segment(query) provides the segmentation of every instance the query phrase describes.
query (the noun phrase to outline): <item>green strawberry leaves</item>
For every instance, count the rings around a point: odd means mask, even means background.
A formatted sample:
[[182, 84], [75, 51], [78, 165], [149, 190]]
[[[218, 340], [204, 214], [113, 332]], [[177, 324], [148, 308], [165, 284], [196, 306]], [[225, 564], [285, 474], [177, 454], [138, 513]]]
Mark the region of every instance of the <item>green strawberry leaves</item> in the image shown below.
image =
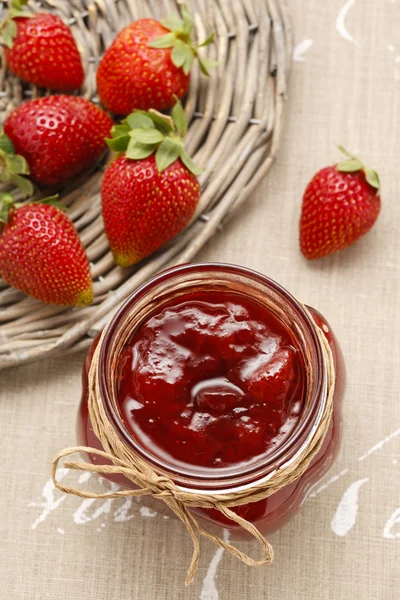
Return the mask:
[[336, 167], [338, 171], [346, 173], [352, 173], [360, 171], [364, 171], [366, 179], [370, 186], [374, 188], [379, 192], [381, 184], [379, 176], [377, 172], [370, 168], [366, 168], [361, 160], [352, 154], [342, 146], [340, 144], [338, 147], [341, 152], [345, 154], [349, 158], [337, 164]]
[[30, 180], [25, 178], [18, 174], [12, 174], [10, 178], [11, 182], [15, 184], [20, 190], [24, 198], [31, 196], [34, 192], [34, 187]]
[[[16, 210], [22, 206], [27, 205], [22, 203], [16, 202], [14, 195], [10, 193], [0, 193], [0, 230], [2, 225], [7, 224], [9, 220], [10, 210], [13, 206]], [[58, 200], [58, 194], [57, 194], [32, 202], [28, 202], [27, 204], [38, 205], [37, 204], [51, 205], [55, 207], [63, 212], [67, 212], [67, 208]]]
[[355, 172], [360, 170], [363, 169], [363, 164], [360, 160], [356, 159], [348, 159], [350, 160], [343, 161], [337, 165], [338, 170], [342, 172]]
[[139, 128], [134, 130], [129, 134], [134, 140], [142, 144], [149, 145], [155, 145], [163, 142], [165, 136], [162, 132], [154, 128]]
[[174, 129], [174, 123], [171, 117], [155, 110], [150, 108], [148, 115], [152, 121], [154, 126], [166, 135], [172, 133]]
[[1, 130], [0, 133], [0, 150], [1, 150], [7, 154], [11, 155], [15, 153], [15, 149], [13, 144], [9, 137]]
[[24, 10], [24, 6], [28, 0], [11, 0], [9, 5], [9, 9], [6, 16], [0, 24], [1, 40], [3, 44], [9, 48], [12, 48], [13, 41], [17, 34], [17, 25], [14, 19], [23, 17], [26, 18], [31, 18], [32, 16], [29, 12]]
[[[192, 32], [194, 24], [193, 19], [191, 15], [186, 6], [187, 5], [182, 5], [181, 10], [181, 16], [173, 14], [164, 19], [160, 21], [163, 26], [171, 32], [175, 40], [179, 37], [181, 39], [187, 42], [190, 42], [190, 36]], [[157, 41], [156, 39], [150, 44], [153, 48], [153, 43]]]
[[172, 110], [172, 119], [175, 126], [180, 136], [183, 137], [186, 135], [188, 127], [187, 119], [182, 106], [177, 96], [175, 96], [176, 103]]
[[0, 225], [8, 223], [9, 216], [9, 212], [11, 207], [15, 201], [14, 196], [10, 193], [0, 193]]
[[[9, 137], [0, 128], [0, 181], [6, 183], [11, 183], [18, 187], [23, 197], [27, 198], [33, 195], [35, 189], [32, 183], [27, 177], [30, 173], [29, 166], [25, 158], [19, 154], [15, 154], [15, 149], [13, 144]], [[14, 195], [10, 192], [0, 193], [0, 226], [8, 222], [10, 210], [13, 205], [17, 209], [21, 204], [16, 202]], [[58, 195], [54, 195], [32, 203], [52, 204], [61, 210], [67, 210], [58, 200]]]
[[32, 16], [30, 12], [24, 10], [24, 6], [28, 3], [28, 0], [11, 0], [9, 10], [9, 14], [11, 18], [20, 17], [24, 17], [28, 18]]
[[[147, 111], [137, 110], [127, 116], [119, 125], [114, 125], [111, 131], [111, 138], [106, 139], [106, 143], [111, 150], [121, 153], [127, 150], [128, 146], [133, 150], [136, 141], [138, 148], [144, 144], [150, 145], [160, 143], [164, 139], [164, 135], [170, 134], [174, 129], [173, 119], [154, 110]], [[144, 158], [144, 156], [139, 156], [138, 158]], [[128, 158], [136, 158], [132, 156]]]
[[127, 158], [134, 160], [144, 159], [150, 156], [155, 152], [157, 147], [156, 144], [143, 144], [132, 139], [131, 139], [129, 143], [125, 154]]
[[195, 164], [191, 157], [187, 154], [185, 150], [183, 149], [180, 154], [180, 158], [187, 169], [195, 175], [197, 176], [201, 174], [202, 170]]
[[58, 194], [53, 195], [40, 200], [34, 202], [31, 204], [39, 204], [50, 205], [55, 207], [63, 212], [67, 212], [67, 210], [66, 206], [61, 203], [58, 199]]
[[111, 131], [112, 137], [111, 139], [106, 139], [106, 142], [110, 149], [116, 152], [124, 152], [126, 149], [130, 139], [129, 135], [130, 127], [126, 122], [122, 124], [113, 126]]
[[176, 96], [176, 103], [172, 110], [172, 116], [165, 115], [154, 110], [147, 111], [137, 110], [132, 113], [118, 125], [114, 125], [111, 131], [111, 138], [106, 140], [107, 145], [114, 151], [120, 154], [124, 152], [127, 159], [141, 160], [155, 154], [156, 164], [160, 173], [180, 158], [185, 167], [196, 176], [200, 174], [201, 170], [195, 164], [185, 150], [183, 140], [188, 128], [187, 120], [182, 105]]
[[183, 23], [181, 18], [177, 15], [171, 15], [166, 18], [161, 20], [160, 23], [167, 29], [171, 31], [174, 31], [179, 29], [182, 28]]
[[199, 56], [196, 58], [198, 58], [200, 69], [203, 74], [207, 76], [210, 76], [210, 70], [217, 66], [218, 66], [218, 61], [215, 61], [211, 59], [204, 59]]
[[174, 65], [178, 67], [182, 67], [186, 64], [188, 60], [193, 59], [193, 53], [188, 45], [181, 41], [182, 40], [177, 39], [173, 47], [171, 55], [172, 61]]
[[169, 33], [157, 38], [150, 43], [149, 46], [153, 48], [170, 48], [174, 46], [177, 40], [176, 36], [172, 33]]
[[162, 143], [158, 148], [156, 152], [156, 164], [160, 173], [173, 163], [180, 158], [182, 162], [189, 171], [196, 176], [202, 173], [202, 169], [198, 167], [185, 151], [182, 139], [176, 136], [166, 137]]
[[187, 5], [183, 5], [181, 9], [182, 18], [183, 22], [183, 29], [190, 34], [192, 31], [194, 23], [193, 19], [191, 15], [186, 6]]
[[29, 175], [29, 168], [26, 159], [20, 155], [16, 154], [8, 153], [5, 158], [8, 169], [11, 174], [16, 174]]
[[157, 167], [160, 173], [170, 166], [172, 164], [179, 158], [183, 145], [179, 140], [168, 137], [166, 137], [163, 141], [158, 148], [156, 152], [156, 161]]
[[1, 28], [2, 40], [3, 44], [9, 48], [12, 48], [13, 41], [17, 34], [17, 26], [14, 20], [10, 19], [5, 21]]
[[15, 153], [14, 147], [10, 139], [3, 131], [0, 131], [0, 181], [6, 183], [10, 182], [17, 186], [20, 190], [23, 196], [26, 197], [33, 195], [34, 190], [33, 184], [24, 176], [29, 175], [29, 167], [25, 158]]
[[198, 59], [200, 68], [202, 73], [208, 76], [210, 75], [209, 70], [219, 64], [215, 61], [200, 57], [197, 49], [211, 44], [214, 40], [214, 33], [212, 33], [201, 43], [197, 45], [194, 44], [191, 36], [194, 26], [193, 18], [184, 4], [181, 9], [181, 17], [176, 15], [172, 15], [160, 21], [161, 23], [169, 32], [149, 42], [149, 47], [156, 48], [172, 48], [171, 55], [171, 60], [176, 67], [183, 69], [185, 75], [189, 75], [193, 65], [194, 59]]
[[211, 44], [214, 41], [215, 37], [215, 32], [211, 32], [207, 38], [200, 44], [196, 47], [199, 47], [197, 48], [204, 47]]
[[154, 127], [154, 123], [151, 117], [147, 115], [144, 111], [136, 111], [130, 114], [126, 119], [126, 123], [129, 129], [144, 128], [149, 128]]
[[379, 191], [381, 186], [381, 184], [379, 176], [377, 172], [371, 169], [367, 168], [365, 169], [366, 179], [369, 184], [370, 185], [375, 188]]

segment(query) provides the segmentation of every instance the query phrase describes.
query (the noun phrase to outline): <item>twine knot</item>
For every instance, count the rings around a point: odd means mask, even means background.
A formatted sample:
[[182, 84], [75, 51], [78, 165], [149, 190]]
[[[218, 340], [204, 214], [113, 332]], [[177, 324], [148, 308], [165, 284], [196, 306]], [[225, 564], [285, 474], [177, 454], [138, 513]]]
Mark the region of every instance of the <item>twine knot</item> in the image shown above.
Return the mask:
[[[332, 415], [335, 380], [335, 371], [332, 353], [325, 336], [315, 323], [315, 328], [321, 345], [327, 374], [327, 390], [326, 399], [320, 419], [309, 442], [291, 462], [278, 469], [267, 479], [243, 490], [225, 492], [220, 494], [200, 491], [184, 491], [168, 476], [157, 473], [151, 465], [135, 451], [133, 447], [128, 447], [122, 440], [107, 416], [99, 390], [98, 367], [100, 350], [105, 334], [105, 329], [93, 355], [88, 377], [88, 408], [92, 427], [104, 450], [81, 446], [65, 449], [58, 454], [52, 464], [52, 478], [55, 486], [63, 492], [84, 498], [105, 499], [124, 497], [137, 497], [150, 495], [164, 502], [184, 524], [190, 534], [193, 544], [193, 554], [186, 580], [187, 585], [192, 581], [197, 568], [200, 552], [199, 536], [206, 537], [247, 565], [258, 566], [272, 563], [274, 555], [273, 548], [256, 527], [250, 522], [238, 515], [232, 508], [262, 500], [275, 493], [301, 476], [319, 451], [329, 427]], [[106, 475], [122, 475], [132, 483], [132, 488], [99, 494], [80, 490], [61, 484], [57, 479], [57, 469], [59, 461], [76, 453], [83, 453], [105, 458], [106, 464], [68, 460], [63, 464], [66, 468]], [[252, 558], [221, 538], [210, 533], [201, 527], [190, 509], [195, 507], [215, 509], [251, 534], [259, 543], [263, 552], [262, 558], [258, 560]]]

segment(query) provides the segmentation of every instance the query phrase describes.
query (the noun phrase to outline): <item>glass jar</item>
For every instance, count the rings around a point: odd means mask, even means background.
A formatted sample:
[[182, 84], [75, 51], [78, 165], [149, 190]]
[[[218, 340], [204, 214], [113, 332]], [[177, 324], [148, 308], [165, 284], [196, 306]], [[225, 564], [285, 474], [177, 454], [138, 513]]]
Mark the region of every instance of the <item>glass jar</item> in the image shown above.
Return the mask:
[[[336, 381], [331, 422], [322, 446], [305, 472], [296, 480], [265, 499], [232, 509], [239, 515], [252, 523], [265, 535], [282, 527], [299, 509], [311, 489], [330, 469], [338, 453], [341, 435], [341, 402], [345, 381], [345, 370], [341, 350], [329, 325], [323, 316], [313, 308], [306, 308], [277, 283], [263, 275], [242, 267], [222, 264], [200, 264], [175, 267], [153, 278], [134, 292], [112, 319], [102, 343], [100, 351], [98, 371], [101, 398], [108, 417], [123, 443], [147, 460], [156, 472], [168, 475], [177, 485], [200, 493], [212, 490], [213, 494], [227, 493], [242, 486], [251, 486], [278, 468], [284, 469], [293, 457], [311, 441], [317, 420], [327, 399], [327, 373], [320, 341], [315, 328], [315, 322], [328, 340], [334, 359]], [[121, 335], [127, 341], [149, 315], [173, 299], [193, 293], [227, 291], [255, 300], [263, 305], [277, 317], [294, 339], [301, 353], [308, 384], [303, 408], [297, 424], [291, 436], [260, 462], [236, 469], [224, 476], [210, 468], [206, 474], [193, 469], [179, 469], [154, 455], [135, 440], [111, 401], [119, 356], [116, 347], [121, 348]], [[100, 336], [94, 342], [88, 353], [83, 370], [83, 393], [77, 421], [78, 444], [102, 450], [101, 443], [94, 434], [88, 413], [88, 373], [95, 348]], [[191, 510], [203, 518], [234, 531], [246, 532], [215, 509], [196, 508]], [[107, 476], [123, 487], [132, 488], [132, 483], [120, 475]], [[85, 457], [94, 464], [105, 461], [93, 454]]]

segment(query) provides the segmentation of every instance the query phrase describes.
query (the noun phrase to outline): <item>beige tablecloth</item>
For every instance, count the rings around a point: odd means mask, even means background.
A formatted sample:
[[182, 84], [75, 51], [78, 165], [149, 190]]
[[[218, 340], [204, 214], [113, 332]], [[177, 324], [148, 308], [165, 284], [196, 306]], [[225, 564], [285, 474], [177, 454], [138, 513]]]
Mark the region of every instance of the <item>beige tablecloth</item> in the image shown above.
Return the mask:
[[[156, 512], [143, 501], [97, 501], [66, 497], [54, 490], [49, 480], [50, 462], [59, 449], [74, 444], [75, 415], [80, 395], [81, 355], [40, 362], [0, 374], [0, 432], [2, 446], [0, 512], [0, 597], [9, 600], [160, 600], [197, 599], [204, 600], [307, 599], [395, 600], [399, 598], [400, 564], [400, 317], [400, 195], [399, 174], [400, 136], [400, 0], [291, 0], [296, 46], [283, 146], [277, 165], [243, 210], [198, 257], [202, 261], [218, 260], [247, 265], [276, 279], [304, 301], [320, 309], [330, 321], [342, 345], [349, 373], [344, 412], [345, 431], [341, 456], [325, 480], [290, 524], [271, 537], [277, 557], [271, 567], [249, 568], [204, 540], [197, 578], [187, 590], [183, 585], [192, 544], [181, 523]], [[315, 170], [339, 158], [334, 145], [339, 142], [359, 153], [380, 172], [383, 184], [383, 210], [376, 228], [365, 238], [345, 252], [311, 265], [298, 252], [297, 229], [302, 191]], [[247, 541], [240, 548], [254, 554], [259, 548]]]

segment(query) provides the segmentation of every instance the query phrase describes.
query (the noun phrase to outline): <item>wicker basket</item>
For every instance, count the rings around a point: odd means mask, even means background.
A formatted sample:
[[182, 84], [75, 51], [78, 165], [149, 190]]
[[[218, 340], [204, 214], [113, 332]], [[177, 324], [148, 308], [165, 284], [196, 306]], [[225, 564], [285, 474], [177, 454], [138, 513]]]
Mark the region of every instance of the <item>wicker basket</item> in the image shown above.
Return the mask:
[[[204, 244], [248, 197], [270, 168], [275, 158], [280, 140], [284, 102], [291, 59], [291, 32], [285, 0], [187, 0], [188, 7], [194, 16], [197, 36], [202, 39], [212, 29], [217, 35], [215, 44], [204, 50], [208, 57], [219, 60], [219, 65], [209, 80], [200, 75], [197, 68], [193, 70], [190, 90], [185, 104], [190, 126], [186, 141], [187, 149], [204, 169], [200, 177], [202, 196], [195, 218], [186, 230], [150, 258], [131, 269], [122, 269], [114, 265], [103, 230], [99, 189], [102, 173], [101, 165], [95, 172], [87, 173], [61, 192], [60, 196], [76, 226], [86, 248], [92, 271], [95, 297], [92, 307], [70, 309], [45, 304], [27, 297], [0, 281], [0, 369], [52, 355], [63, 354], [86, 349], [101, 330], [109, 317], [135, 288], [157, 272], [175, 264], [189, 262]], [[159, 18], [177, 10], [177, 0], [50, 0], [30, 3], [32, 10], [55, 12], [71, 26], [83, 57], [86, 79], [82, 94], [96, 103], [96, 68], [103, 51], [109, 46], [117, 32], [133, 20], [147, 16]], [[2, 56], [0, 91], [0, 108], [3, 120], [10, 110], [26, 99], [39, 96], [45, 92], [34, 87], [25, 86], [8, 72]]]

